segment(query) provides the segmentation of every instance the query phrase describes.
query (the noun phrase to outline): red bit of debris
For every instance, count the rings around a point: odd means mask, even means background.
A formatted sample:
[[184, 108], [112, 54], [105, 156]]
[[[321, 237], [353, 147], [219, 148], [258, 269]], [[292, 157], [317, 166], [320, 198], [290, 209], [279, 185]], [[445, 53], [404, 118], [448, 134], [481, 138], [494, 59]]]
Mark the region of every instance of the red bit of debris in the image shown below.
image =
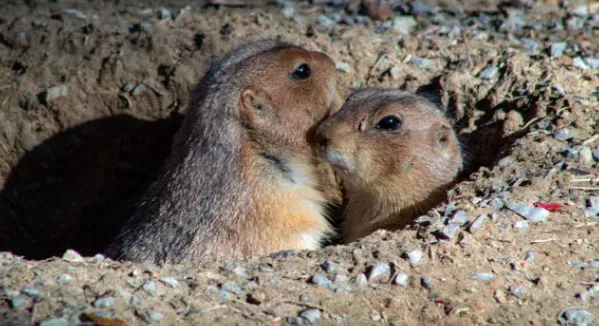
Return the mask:
[[552, 212], [555, 211], [559, 210], [564, 207], [563, 206], [563, 205], [556, 203], [548, 203], [538, 202], [533, 205], [536, 207], [544, 208], [545, 209]]

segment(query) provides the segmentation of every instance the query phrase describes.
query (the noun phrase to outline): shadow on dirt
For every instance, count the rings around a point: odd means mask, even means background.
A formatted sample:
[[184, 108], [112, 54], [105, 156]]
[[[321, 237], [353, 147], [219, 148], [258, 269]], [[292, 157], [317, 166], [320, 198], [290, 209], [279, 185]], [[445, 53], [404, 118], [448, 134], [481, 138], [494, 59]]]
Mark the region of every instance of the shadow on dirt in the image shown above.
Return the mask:
[[177, 114], [165, 119], [153, 122], [140, 120], [129, 115], [120, 115], [88, 122], [69, 129], [45, 141], [24, 156], [8, 177], [0, 195], [0, 251], [8, 251], [33, 259], [42, 259], [62, 254], [68, 248], [72, 248], [85, 255], [93, 255], [100, 251], [114, 236], [126, 219], [133, 214], [136, 202], [155, 177], [170, 149], [172, 139], [182, 120], [182, 115]]

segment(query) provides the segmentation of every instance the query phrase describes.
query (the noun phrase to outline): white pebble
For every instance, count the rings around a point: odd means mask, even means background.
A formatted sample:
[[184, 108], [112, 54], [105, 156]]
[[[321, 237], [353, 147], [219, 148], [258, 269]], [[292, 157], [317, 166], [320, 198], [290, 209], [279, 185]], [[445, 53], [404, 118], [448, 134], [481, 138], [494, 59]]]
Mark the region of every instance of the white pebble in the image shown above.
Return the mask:
[[408, 286], [409, 288], [409, 283], [408, 281], [409, 277], [407, 274], [403, 273], [398, 273], [393, 281], [393, 283], [407, 288]]
[[472, 280], [483, 281], [490, 281], [496, 278], [495, 277], [492, 273], [480, 273], [471, 277]]

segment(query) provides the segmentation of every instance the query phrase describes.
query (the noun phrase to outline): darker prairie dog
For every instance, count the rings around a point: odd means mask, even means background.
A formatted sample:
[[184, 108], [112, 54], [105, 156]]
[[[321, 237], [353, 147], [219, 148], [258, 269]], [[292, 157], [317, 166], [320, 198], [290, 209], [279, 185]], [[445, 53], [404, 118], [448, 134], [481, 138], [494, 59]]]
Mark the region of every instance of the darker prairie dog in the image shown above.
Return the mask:
[[214, 63], [192, 92], [186, 114], [162, 173], [144, 196], [136, 212], [107, 250], [108, 255], [118, 259], [148, 262], [244, 258], [289, 249], [317, 249], [324, 237], [332, 233], [323, 205], [327, 202], [325, 185], [319, 184], [321, 169], [316, 166], [313, 148], [308, 145], [307, 132], [341, 103], [336, 91], [335, 64], [327, 55], [277, 41], [267, 40], [251, 43], [233, 50]]
[[450, 122], [437, 107], [423, 97], [397, 90], [374, 88], [365, 88], [350, 95], [340, 110], [323, 121], [315, 131], [315, 138], [319, 143], [322, 157], [331, 164], [342, 178], [347, 200], [344, 211], [343, 240], [347, 242], [360, 238], [380, 228], [395, 229], [409, 223], [408, 217], [428, 209], [445, 196], [445, 192], [456, 178], [463, 165], [460, 144]]

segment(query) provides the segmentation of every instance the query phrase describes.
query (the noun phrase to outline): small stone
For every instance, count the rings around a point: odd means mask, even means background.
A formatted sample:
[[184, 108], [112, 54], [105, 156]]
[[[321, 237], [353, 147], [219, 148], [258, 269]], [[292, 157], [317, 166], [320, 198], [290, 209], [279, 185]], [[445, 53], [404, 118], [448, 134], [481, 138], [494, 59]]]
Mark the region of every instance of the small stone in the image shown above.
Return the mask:
[[266, 297], [264, 293], [257, 292], [255, 293], [249, 293], [247, 296], [247, 297], [246, 301], [251, 304], [258, 305], [262, 304], [265, 301]]
[[567, 43], [565, 42], [557, 42], [559, 43], [554, 43], [550, 45], [549, 50], [551, 57], [558, 58], [556, 57], [561, 57], [564, 53], [567, 47]]
[[218, 290], [217, 294], [218, 298], [222, 301], [230, 301], [234, 299], [234, 295], [230, 292], [223, 290]]
[[191, 9], [191, 8], [189, 5], [179, 10], [174, 14], [173, 15], [172, 19], [175, 21], [176, 21], [180, 18], [186, 15]]
[[240, 266], [238, 266], [234, 268], [233, 267], [232, 272], [236, 275], [244, 278], [248, 278], [249, 276], [247, 273], [246, 269]]
[[455, 224], [461, 226], [462, 226], [468, 223], [469, 222], [469, 218], [467, 213], [463, 210], [460, 210], [455, 213], [454, 214], [449, 221], [450, 224]]
[[347, 73], [351, 71], [351, 65], [350, 67], [349, 63], [343, 62], [340, 62], [336, 63], [336, 69], [343, 72]]
[[339, 264], [331, 261], [327, 260], [320, 266], [328, 273], [332, 273], [330, 274], [338, 273], [340, 270], [341, 269]]
[[429, 277], [422, 277], [421, 280], [421, 285], [426, 288], [428, 289], [432, 288], [432, 279]]
[[483, 215], [478, 216], [471, 224], [469, 227], [469, 231], [470, 233], [474, 233], [482, 228], [484, 225], [489, 219], [488, 215], [483, 214]]
[[311, 324], [315, 324], [321, 317], [321, 311], [318, 309], [308, 309], [299, 313], [299, 317], [301, 317], [305, 319]]
[[587, 302], [590, 298], [595, 297], [598, 299], [599, 299], [599, 297], [597, 296], [599, 293], [599, 283], [596, 283], [596, 284], [592, 286], [582, 293], [579, 294], [580, 299], [584, 302]]
[[414, 57], [407, 62], [414, 65], [421, 69], [426, 69], [430, 66], [431, 62], [431, 60], [426, 58]]
[[537, 255], [535, 251], [527, 251], [525, 254], [524, 260], [528, 263], [532, 263], [535, 260]]
[[579, 152], [578, 162], [584, 166], [589, 166], [594, 164], [594, 161], [592, 152], [590, 148], [586, 146], [583, 146], [583, 147]]
[[71, 249], [67, 249], [69, 250], [66, 250], [62, 257], [63, 260], [69, 262], [83, 262], [85, 261], [81, 255], [75, 251]]
[[586, 63], [590, 66], [591, 69], [599, 69], [599, 58], [596, 58], [589, 57], [585, 58]]
[[321, 15], [317, 18], [316, 23], [320, 28], [320, 29], [324, 31], [328, 31], [332, 29], [335, 25], [335, 21], [329, 18], [325, 15]]
[[409, 279], [408, 275], [404, 273], [398, 273], [395, 277], [393, 281], [394, 284], [402, 286], [407, 288], [408, 286], [409, 288], [409, 283], [408, 279]]
[[[592, 152], [593, 158], [596, 162], [599, 162], [599, 150], [595, 151]], [[599, 94], [599, 92], [596, 93]], [[599, 98], [599, 95], [598, 96]]]
[[157, 293], [157, 285], [155, 281], [153, 280], [147, 280], [149, 281], [145, 281], [142, 287], [143, 290], [147, 293], [153, 296], [155, 296]]
[[411, 16], [401, 16], [395, 18], [392, 23], [392, 27], [395, 31], [400, 32], [400, 33], [409, 35], [417, 25], [417, 23], [415, 19]]
[[131, 94], [132, 96], [137, 97], [145, 90], [145, 87], [143, 83], [139, 83], [132, 89]]
[[455, 209], [455, 205], [452, 203], [450, 203], [446, 205], [443, 215], [445, 216], [449, 216], [453, 211]]
[[502, 199], [497, 197], [497, 198], [492, 199], [489, 203], [490, 206], [494, 208], [495, 211], [498, 211], [505, 207], [505, 203]]
[[574, 261], [569, 261], [569, 263], [572, 267], [580, 269], [585, 269], [587, 266], [587, 264], [581, 262], [576, 260], [572, 260]]
[[572, 139], [574, 135], [573, 134], [571, 130], [567, 128], [559, 128], [561, 129], [556, 129], [554, 132], [554, 138], [559, 141], [566, 141]]
[[304, 319], [300, 317], [293, 316], [290, 316], [286, 317], [286, 322], [290, 325], [304, 325]]
[[401, 69], [397, 66], [393, 66], [389, 71], [390, 75], [393, 80], [398, 80], [401, 76]]
[[131, 82], [127, 82], [126, 84], [121, 87], [121, 91], [124, 92], [130, 92], [135, 86], [135, 84]]
[[589, 311], [585, 309], [567, 309], [561, 312], [558, 318], [559, 325], [589, 326], [594, 325], [595, 316]]
[[514, 203], [514, 204], [507, 205], [509, 209], [515, 212], [524, 218], [531, 222], [542, 222], [547, 221], [550, 212], [544, 208], [538, 207], [528, 207], [521, 204]]
[[39, 326], [65, 326], [69, 325], [68, 321], [66, 319], [60, 318], [54, 318], [56, 319], [51, 319], [44, 321], [39, 324]]
[[129, 300], [129, 304], [132, 305], [138, 305], [142, 302], [141, 301], [136, 295], [132, 295]]
[[526, 289], [522, 286], [517, 286], [515, 287], [511, 287], [510, 290], [511, 294], [520, 299], [524, 298], [526, 294]]
[[26, 299], [25, 299], [21, 297], [15, 297], [10, 300], [10, 304], [12, 308], [19, 308], [21, 307], [27, 302]]
[[59, 277], [59, 282], [67, 282], [72, 280], [72, 277], [70, 275], [66, 274], [61, 274]]
[[595, 208], [599, 209], [599, 196], [590, 196], [588, 199], [588, 203], [589, 207], [594, 208]]
[[420, 16], [433, 16], [437, 14], [439, 10], [424, 3], [417, 1], [413, 1], [411, 2], [410, 3], [411, 8], [411, 12], [413, 15]]
[[422, 250], [418, 249], [416, 249], [405, 253], [405, 255], [410, 263], [413, 264], [418, 264], [421, 260], [423, 256], [423, 254]]
[[112, 306], [115, 302], [115, 298], [111, 296], [105, 296], [107, 297], [98, 298], [98, 299], [94, 301], [93, 305], [98, 308], [106, 308]]
[[339, 284], [347, 283], [349, 280], [349, 278], [345, 275], [338, 274], [334, 276], [333, 281], [334, 283]]
[[354, 282], [357, 286], [361, 288], [366, 286], [368, 282], [366, 275], [362, 273], [359, 273], [354, 280]]
[[68, 95], [68, 86], [66, 85], [58, 85], [47, 89], [44, 94], [44, 101], [45, 103], [49, 103], [54, 100], [60, 97], [62, 97]]
[[506, 156], [498, 161], [496, 165], [503, 168], [510, 166], [514, 162], [514, 158], [511, 156]]
[[158, 8], [156, 11], [156, 12], [158, 19], [162, 20], [170, 17], [171, 15], [170, 11], [168, 9], [164, 8]]
[[499, 70], [496, 66], [492, 66], [484, 69], [479, 73], [479, 77], [485, 80], [490, 80], [494, 78], [497, 74]]
[[329, 289], [334, 289], [334, 288], [331, 282], [325, 274], [321, 273], [317, 273], [313, 275], [311, 279], [311, 283], [315, 284], [315, 285]]
[[579, 6], [573, 9], [570, 13], [570, 14], [581, 17], [587, 17], [589, 14], [588, 7], [585, 5], [581, 6]]
[[221, 290], [222, 290], [233, 293], [234, 294], [239, 295], [244, 292], [243, 291], [239, 285], [235, 282], [231, 281], [230, 281], [223, 283], [221, 286]]
[[572, 66], [579, 69], [584, 70], [586, 70], [590, 68], [588, 64], [586, 63], [584, 59], [580, 57], [577, 57], [572, 60]]
[[163, 314], [162, 313], [151, 310], [148, 310], [146, 314], [147, 314], [148, 318], [153, 321], [158, 321], [162, 319], [163, 318]]
[[33, 287], [32, 286], [28, 286], [24, 288], [23, 289], [21, 292], [31, 297], [35, 297], [39, 296], [39, 291]]
[[282, 16], [283, 16], [288, 19], [290, 19], [294, 17], [295, 12], [293, 6], [289, 5], [285, 5], [281, 11]]
[[160, 281], [169, 286], [172, 288], [178, 288], [180, 285], [178, 281], [174, 278], [170, 277], [162, 277], [164, 278], [160, 278]]
[[514, 223], [513, 222], [513, 226], [516, 230], [517, 229], [523, 230], [528, 228], [529, 224], [529, 222], [525, 220], [521, 221], [518, 221]]
[[492, 273], [480, 273], [471, 277], [472, 280], [481, 281], [490, 281], [496, 278], [495, 277]]
[[447, 225], [440, 229], [435, 232], [435, 233], [439, 238], [447, 240], [451, 240], [455, 238], [455, 237], [461, 229], [459, 225], [451, 224]]
[[72, 17], [84, 20], [88, 19], [87, 18], [87, 16], [83, 13], [75, 9], [68, 9], [64, 10], [64, 13]]
[[385, 282], [389, 277], [390, 269], [390, 265], [387, 263], [375, 263], [377, 264], [370, 265], [367, 269], [367, 273], [368, 281], [372, 282], [381, 279]]

